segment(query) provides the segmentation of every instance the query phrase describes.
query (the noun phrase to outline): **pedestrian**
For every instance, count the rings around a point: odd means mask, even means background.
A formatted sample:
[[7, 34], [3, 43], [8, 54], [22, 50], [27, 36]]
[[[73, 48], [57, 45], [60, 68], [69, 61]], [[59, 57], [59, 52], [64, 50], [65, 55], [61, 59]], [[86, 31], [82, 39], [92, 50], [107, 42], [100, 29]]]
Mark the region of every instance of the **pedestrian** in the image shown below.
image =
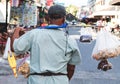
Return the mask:
[[[14, 35], [12, 36], [13, 48], [14, 52], [19, 55], [20, 54], [22, 54], [28, 51], [30, 51], [30, 65], [29, 63], [30, 70], [30, 74], [28, 78], [28, 84], [69, 84], [69, 81], [72, 77], [74, 73], [75, 69], [75, 65], [79, 64], [81, 60], [81, 57], [79, 49], [75, 39], [72, 39], [69, 37], [68, 36], [66, 40], [66, 35], [64, 31], [59, 28], [45, 28], [41, 29], [37, 28], [36, 29], [32, 29], [32, 30], [27, 32], [20, 37], [16, 35]], [[66, 11], [64, 7], [60, 5], [53, 5], [55, 6], [51, 6], [48, 11], [49, 21], [49, 26], [58, 26], [62, 25], [65, 21]], [[18, 32], [20, 31], [15, 31]], [[20, 30], [19, 28], [18, 30]]]

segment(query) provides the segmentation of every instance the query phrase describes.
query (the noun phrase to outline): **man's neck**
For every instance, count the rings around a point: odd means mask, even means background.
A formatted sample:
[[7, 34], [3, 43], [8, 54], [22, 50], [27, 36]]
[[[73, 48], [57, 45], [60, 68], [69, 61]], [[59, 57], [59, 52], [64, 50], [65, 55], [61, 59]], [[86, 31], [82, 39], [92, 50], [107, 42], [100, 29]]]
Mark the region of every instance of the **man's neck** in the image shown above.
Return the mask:
[[50, 20], [50, 26], [51, 24], [58, 25], [62, 25], [63, 23], [63, 19], [62, 18], [60, 19], [56, 19], [58, 20], [54, 19]]

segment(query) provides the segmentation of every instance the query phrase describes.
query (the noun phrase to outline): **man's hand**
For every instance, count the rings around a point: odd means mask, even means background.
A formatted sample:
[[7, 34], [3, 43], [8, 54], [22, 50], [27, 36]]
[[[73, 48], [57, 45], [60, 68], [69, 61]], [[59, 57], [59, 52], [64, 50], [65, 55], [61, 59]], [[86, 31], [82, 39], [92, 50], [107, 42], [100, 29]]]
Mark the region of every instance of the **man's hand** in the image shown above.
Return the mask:
[[21, 55], [15, 56], [15, 58], [16, 60], [24, 58], [24, 54], [19, 54]]
[[67, 75], [69, 79], [69, 81], [72, 77], [74, 73], [75, 67], [75, 65], [68, 64], [67, 67]]

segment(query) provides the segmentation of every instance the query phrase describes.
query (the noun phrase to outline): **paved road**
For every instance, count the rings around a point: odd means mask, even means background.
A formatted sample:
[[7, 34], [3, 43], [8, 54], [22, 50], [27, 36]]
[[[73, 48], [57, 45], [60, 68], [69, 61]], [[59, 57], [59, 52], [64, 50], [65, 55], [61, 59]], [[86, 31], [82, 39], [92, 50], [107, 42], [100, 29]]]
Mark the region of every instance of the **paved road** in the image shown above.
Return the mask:
[[[110, 70], [106, 72], [98, 70], [97, 67], [98, 61], [92, 59], [91, 54], [92, 54], [92, 50], [95, 44], [95, 40], [94, 40], [89, 44], [80, 43], [78, 39], [79, 39], [80, 33], [80, 28], [70, 28], [69, 31], [70, 36], [74, 38], [76, 38], [76, 39], [78, 43], [78, 45], [80, 49], [82, 57], [82, 61], [80, 65], [77, 65], [74, 76], [73, 77], [71, 81], [70, 80], [70, 84], [120, 84], [120, 69], [119, 71], [120, 67], [119, 65], [120, 59], [120, 57], [115, 58], [113, 59], [109, 59], [109, 60], [113, 65], [113, 69]], [[27, 79], [24, 79], [24, 77], [20, 75], [19, 75], [17, 79], [14, 78], [10, 69], [8, 67], [10, 66], [5, 66], [1, 64], [0, 65], [0, 84], [27, 84]], [[4, 72], [5, 74], [2, 73]]]
[[[70, 84], [120, 84], [120, 69], [119, 71], [120, 67], [120, 56], [112, 59], [110, 59], [108, 60], [112, 63], [113, 67], [112, 69], [106, 72], [102, 71], [97, 69], [97, 65], [99, 62], [100, 61], [93, 60], [91, 56], [92, 52], [94, 46], [96, 41], [94, 40], [93, 39], [92, 43], [88, 44], [80, 43], [78, 39], [79, 39], [79, 35], [78, 33], [75, 37], [78, 43], [79, 48], [81, 52], [82, 60], [81, 64], [79, 65], [77, 65], [76, 70], [74, 76], [71, 81]], [[79, 31], [79, 28], [78, 28], [73, 31], [71, 31], [71, 34], [75, 34], [74, 33]]]

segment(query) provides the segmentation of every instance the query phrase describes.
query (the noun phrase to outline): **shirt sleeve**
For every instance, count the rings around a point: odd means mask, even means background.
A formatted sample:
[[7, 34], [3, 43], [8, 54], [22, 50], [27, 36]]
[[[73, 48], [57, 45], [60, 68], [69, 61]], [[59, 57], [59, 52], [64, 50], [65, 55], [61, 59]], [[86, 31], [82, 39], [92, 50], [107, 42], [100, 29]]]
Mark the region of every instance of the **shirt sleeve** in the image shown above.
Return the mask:
[[76, 65], [80, 63], [81, 61], [81, 54], [78, 46], [76, 40], [72, 40], [71, 43], [71, 47], [73, 51], [72, 52], [71, 58], [69, 62], [69, 64]]
[[13, 44], [14, 52], [17, 54], [22, 54], [29, 50], [30, 50], [31, 37], [29, 32], [26, 33], [19, 38], [15, 39]]

